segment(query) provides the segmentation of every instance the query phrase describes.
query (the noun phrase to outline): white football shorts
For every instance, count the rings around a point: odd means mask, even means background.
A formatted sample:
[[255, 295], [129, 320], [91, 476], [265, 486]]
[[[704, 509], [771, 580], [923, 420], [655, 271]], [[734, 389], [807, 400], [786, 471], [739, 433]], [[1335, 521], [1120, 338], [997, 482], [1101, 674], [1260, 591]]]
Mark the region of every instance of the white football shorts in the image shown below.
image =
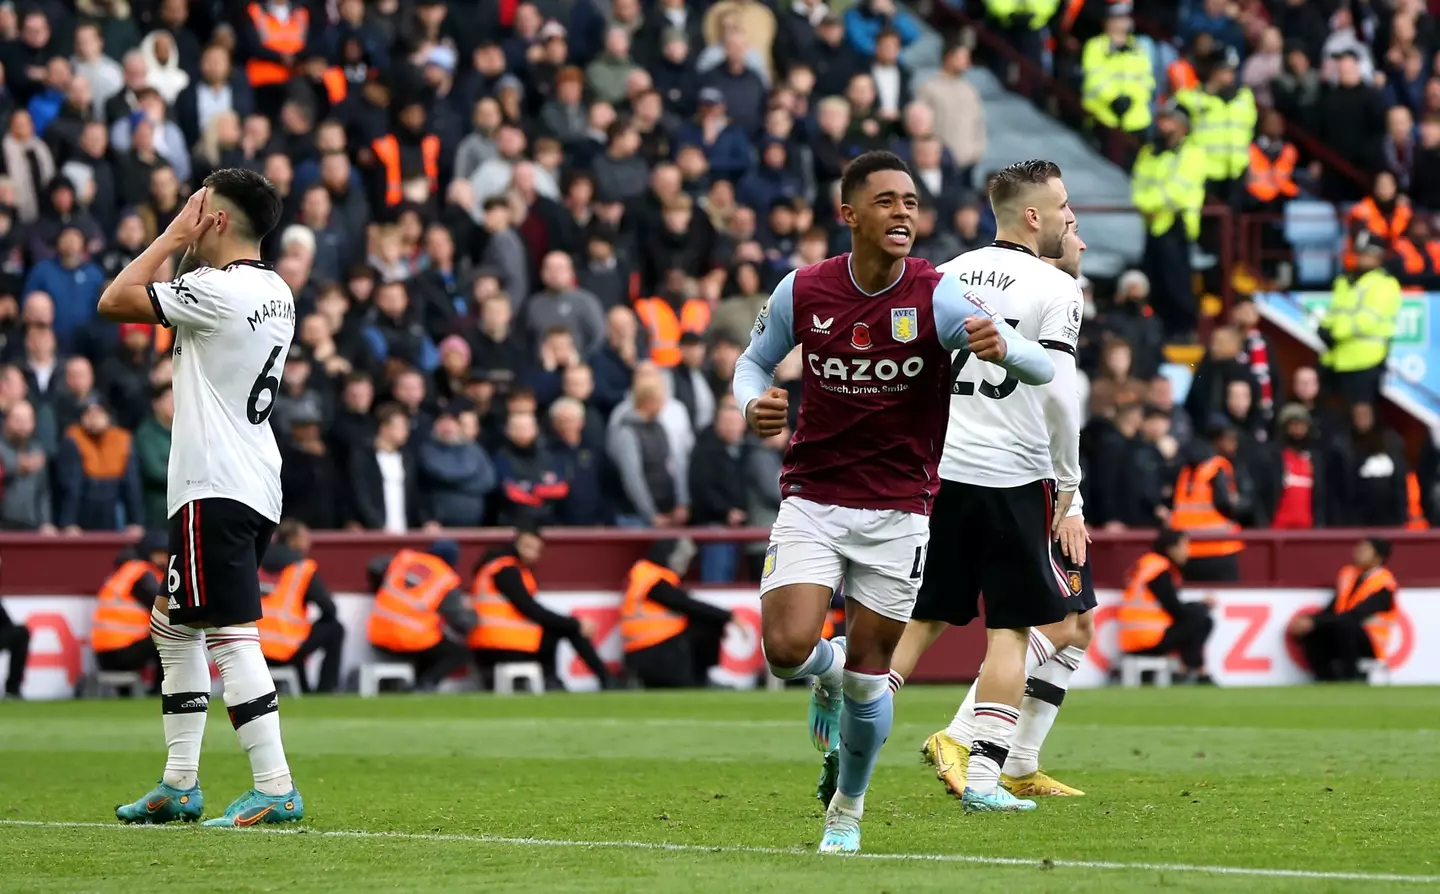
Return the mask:
[[900, 510], [874, 510], [826, 505], [795, 497], [783, 499], [769, 541], [761, 584], [761, 595], [778, 588], [796, 584], [816, 584], [834, 589], [843, 583], [843, 594], [881, 615], [899, 621], [909, 621], [921, 583], [929, 535], [928, 517]]

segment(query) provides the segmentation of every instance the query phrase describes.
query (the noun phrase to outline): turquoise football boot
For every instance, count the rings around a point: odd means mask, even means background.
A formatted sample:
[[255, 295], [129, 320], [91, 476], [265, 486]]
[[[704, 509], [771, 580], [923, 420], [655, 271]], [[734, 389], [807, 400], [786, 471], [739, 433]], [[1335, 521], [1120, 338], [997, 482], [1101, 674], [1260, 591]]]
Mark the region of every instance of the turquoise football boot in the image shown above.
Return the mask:
[[278, 796], [266, 795], [252, 789], [232, 802], [221, 817], [205, 821], [202, 825], [208, 827], [222, 827], [243, 828], [257, 825], [296, 822], [304, 818], [304, 803], [298, 791], [293, 788], [288, 794]]
[[962, 797], [963, 807], [966, 813], [983, 812], [1021, 812], [1034, 810], [1037, 806], [1033, 800], [1017, 798], [1003, 787], [999, 787], [991, 794], [981, 794], [968, 787], [964, 791]]
[[838, 747], [824, 755], [822, 770], [817, 785], [816, 798], [826, 805], [830, 802], [838, 786], [838, 770], [839, 766]]
[[187, 790], [178, 789], [160, 781], [153, 790], [133, 803], [116, 806], [115, 811], [116, 818], [127, 824], [162, 824], [175, 821], [196, 822], [203, 814], [203, 795], [198, 784]]
[[[809, 705], [808, 715], [812, 745], [823, 754], [827, 754], [838, 747], [838, 725], [843, 699], [843, 691], [831, 692], [821, 685], [818, 675], [812, 683], [812, 692]], [[845, 637], [841, 636], [829, 641], [839, 649], [834, 660], [844, 663]]]
[[819, 854], [837, 854], [842, 855], [859, 854], [861, 847], [860, 817], [850, 812], [831, 805], [827, 811], [823, 836], [818, 850]]

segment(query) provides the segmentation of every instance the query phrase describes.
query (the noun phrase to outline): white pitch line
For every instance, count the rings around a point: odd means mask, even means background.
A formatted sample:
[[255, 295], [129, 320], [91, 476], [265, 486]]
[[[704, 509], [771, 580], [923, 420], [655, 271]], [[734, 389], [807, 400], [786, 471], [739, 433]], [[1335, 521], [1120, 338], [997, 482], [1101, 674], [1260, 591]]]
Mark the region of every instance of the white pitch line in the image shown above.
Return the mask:
[[[1403, 874], [1277, 869], [1182, 864], [998, 857], [957, 854], [906, 854], [860, 853], [852, 859], [897, 862], [930, 862], [1037, 868], [1056, 868], [1185, 873], [1250, 877], [1327, 880], [1343, 880], [1430, 884], [1440, 884], [1440, 875], [1409, 875]], [[411, 841], [576, 849], [610, 849], [694, 853], [742, 854], [814, 857], [814, 851], [789, 848], [707, 845], [615, 840], [573, 840], [480, 835], [344, 830], [317, 830], [295, 827], [230, 831], [357, 839], [387, 839]], [[175, 826], [128, 826], [117, 823], [0, 820], [0, 826], [51, 828], [85, 828], [119, 830], [164, 830]]]

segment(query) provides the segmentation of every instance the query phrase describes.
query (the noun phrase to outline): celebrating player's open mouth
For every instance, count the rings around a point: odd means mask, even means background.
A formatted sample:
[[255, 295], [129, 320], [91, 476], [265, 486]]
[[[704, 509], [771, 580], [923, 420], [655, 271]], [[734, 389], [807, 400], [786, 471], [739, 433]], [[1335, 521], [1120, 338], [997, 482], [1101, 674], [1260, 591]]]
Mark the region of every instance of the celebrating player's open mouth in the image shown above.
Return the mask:
[[911, 235], [911, 230], [909, 226], [903, 225], [893, 227], [886, 231], [886, 239], [890, 244], [908, 248], [910, 243]]

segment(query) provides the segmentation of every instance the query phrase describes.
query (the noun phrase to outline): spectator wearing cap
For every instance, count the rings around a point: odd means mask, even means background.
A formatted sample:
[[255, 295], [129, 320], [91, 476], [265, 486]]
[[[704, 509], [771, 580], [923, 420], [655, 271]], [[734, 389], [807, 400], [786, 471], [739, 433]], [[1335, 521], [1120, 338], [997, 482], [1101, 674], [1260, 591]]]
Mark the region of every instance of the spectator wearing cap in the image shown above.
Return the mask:
[[83, 405], [79, 421], [67, 428], [61, 442], [56, 462], [57, 506], [57, 523], [66, 533], [125, 530], [138, 534], [144, 517], [137, 463], [130, 433], [112, 424], [109, 410], [98, 396], [91, 398]]
[[0, 470], [5, 486], [0, 495], [0, 528], [7, 530], [36, 531], [53, 534], [56, 530], [53, 516], [50, 463], [43, 446], [36, 436], [36, 411], [30, 403], [20, 399], [6, 410], [3, 422], [3, 436], [0, 440]]
[[151, 387], [149, 378], [156, 354], [154, 325], [141, 323], [124, 323], [119, 326], [119, 351], [101, 361], [98, 371], [98, 376], [107, 404], [114, 409], [116, 424], [132, 432], [151, 412]]
[[1374, 404], [1361, 401], [1350, 406], [1348, 432], [1332, 439], [1329, 460], [1335, 512], [1328, 522], [1337, 526], [1372, 527], [1402, 527], [1407, 519], [1407, 466], [1404, 445], [1398, 434], [1378, 420]]
[[436, 521], [446, 528], [471, 528], [483, 525], [486, 517], [486, 497], [496, 486], [496, 474], [493, 465], [483, 449], [473, 440], [465, 437], [458, 419], [461, 406], [453, 402], [438, 413], [431, 432], [418, 451], [416, 465], [420, 480], [421, 499], [428, 501]]
[[1333, 599], [1315, 614], [1301, 613], [1290, 622], [1286, 633], [1296, 641], [1317, 681], [1347, 681], [1364, 679], [1365, 675], [1358, 665], [1361, 658], [1388, 658], [1393, 630], [1398, 620], [1398, 582], [1386, 565], [1392, 553], [1392, 544], [1388, 539], [1372, 536], [1359, 541], [1352, 550], [1352, 563], [1343, 567], [1339, 573]]
[[98, 266], [86, 259], [84, 231], [73, 223], [62, 227], [57, 244], [57, 255], [34, 264], [26, 280], [24, 291], [27, 295], [34, 292], [45, 292], [53, 299], [55, 306], [55, 334], [63, 350], [68, 348], [92, 317], [103, 283], [103, 274]]
[[677, 136], [677, 146], [696, 145], [704, 150], [713, 177], [734, 180], [738, 179], [750, 168], [752, 148], [745, 131], [728, 116], [725, 95], [717, 87], [703, 87], [698, 93], [698, 112], [694, 123], [686, 126]]
[[204, 50], [200, 57], [200, 78], [187, 85], [174, 102], [175, 120], [191, 145], [198, 142], [216, 115], [231, 111], [242, 119], [253, 113], [253, 97], [246, 79], [234, 71], [229, 54], [223, 47], [212, 45]]
[[144, 524], [149, 527], [163, 526], [169, 514], [167, 501], [168, 463], [175, 409], [171, 386], [167, 383], [151, 388], [151, 413], [135, 428], [134, 446], [143, 510]]
[[1387, 247], [1385, 242], [1368, 231], [1363, 231], [1354, 239], [1355, 261], [1353, 272], [1336, 277], [1331, 301], [1320, 323], [1318, 333], [1328, 349], [1319, 358], [1326, 377], [1325, 390], [1338, 394], [1348, 403], [1377, 403], [1389, 350], [1402, 304], [1401, 284], [1383, 265]]
[[[1383, 144], [1385, 133], [1385, 109], [1381, 93], [1367, 81], [1363, 74], [1359, 57], [1353, 49], [1348, 49], [1334, 59], [1335, 82], [1324, 86], [1317, 105], [1315, 119], [1316, 137], [1337, 154], [1355, 167], [1369, 171], [1383, 169]], [[1326, 167], [1322, 176], [1322, 194], [1332, 201], [1356, 201], [1364, 198], [1360, 188], [1341, 172]]]
[[1271, 512], [1271, 527], [1279, 529], [1308, 529], [1327, 526], [1331, 510], [1331, 485], [1325, 450], [1315, 434], [1310, 412], [1302, 405], [1290, 402], [1281, 409], [1278, 417], [1279, 439], [1277, 446], [1279, 488], [1278, 497]]

